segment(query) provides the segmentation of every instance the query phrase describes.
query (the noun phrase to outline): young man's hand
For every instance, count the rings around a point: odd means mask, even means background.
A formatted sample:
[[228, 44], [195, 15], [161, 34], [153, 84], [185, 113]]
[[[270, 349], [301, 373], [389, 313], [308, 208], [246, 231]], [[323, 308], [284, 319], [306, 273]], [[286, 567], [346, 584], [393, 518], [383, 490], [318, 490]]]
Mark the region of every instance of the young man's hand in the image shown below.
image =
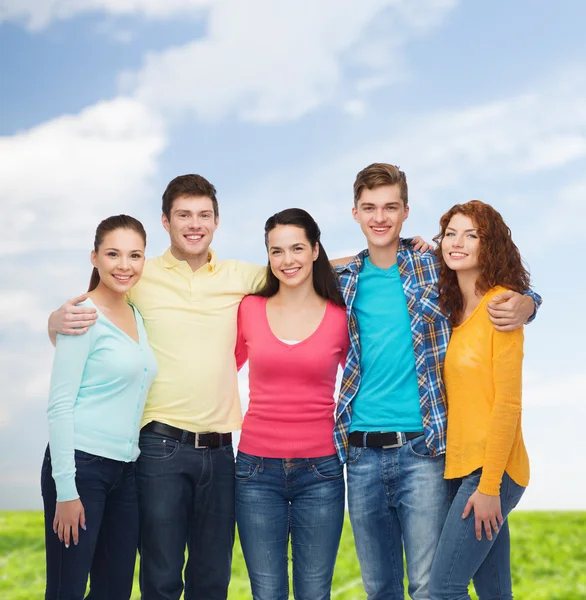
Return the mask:
[[69, 548], [71, 539], [76, 546], [79, 540], [79, 527], [85, 530], [86, 528], [84, 506], [79, 498], [74, 500], [56, 503], [55, 517], [53, 523], [53, 530], [58, 536], [60, 541], [65, 543], [65, 547]]
[[88, 328], [96, 323], [97, 315], [96, 308], [84, 306], [75, 306], [79, 303], [88, 298], [87, 293], [67, 301], [56, 311], [50, 315], [48, 323], [48, 331], [51, 341], [55, 346], [57, 333], [68, 335], [80, 335], [87, 332]]
[[412, 239], [411, 244], [414, 250], [423, 253], [429, 250], [433, 249], [433, 246], [428, 243], [422, 238], [419, 236], [413, 236]]
[[488, 540], [492, 540], [493, 530], [496, 535], [503, 523], [501, 508], [500, 496], [492, 496], [484, 494], [476, 490], [469, 498], [462, 515], [462, 519], [466, 518], [473, 509], [474, 512], [476, 540], [480, 541], [482, 537], [482, 531], [483, 529]]
[[535, 303], [531, 297], [509, 290], [494, 297], [488, 304], [487, 309], [489, 313], [489, 318], [493, 323], [496, 330], [505, 332], [516, 330], [526, 323], [535, 310]]

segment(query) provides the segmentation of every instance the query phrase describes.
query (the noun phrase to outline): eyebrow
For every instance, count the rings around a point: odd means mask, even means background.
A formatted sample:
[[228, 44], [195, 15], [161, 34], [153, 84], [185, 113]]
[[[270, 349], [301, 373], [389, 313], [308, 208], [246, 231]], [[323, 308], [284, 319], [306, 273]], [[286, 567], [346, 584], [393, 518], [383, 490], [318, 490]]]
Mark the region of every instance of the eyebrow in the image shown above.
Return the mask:
[[[470, 229], [464, 230], [465, 233], [471, 232], [475, 232], [478, 230], [475, 228]], [[447, 227], [446, 230], [455, 231], [453, 232], [458, 231], [455, 229], [450, 227]]]
[[[193, 214], [194, 211], [187, 209], [184, 209], [178, 208], [173, 210], [174, 213], [183, 212], [181, 213]], [[199, 211], [195, 211], [197, 214], [212, 213], [213, 213], [213, 209], [209, 208], [211, 209], [203, 209]]]
[[[120, 252], [120, 250], [116, 248], [106, 248], [105, 251], [114, 250], [112, 251]], [[142, 253], [144, 251], [141, 249], [136, 249], [134, 250], [129, 251], [132, 252], [138, 252]]]
[[[370, 207], [375, 206], [375, 204], [371, 202], [361, 202], [360, 206], [365, 207]], [[385, 206], [398, 206], [402, 203], [398, 202], [394, 202], [388, 202], [383, 205]]]
[[[307, 244], [304, 242], [298, 242], [288, 246], [291, 248], [298, 246], [304, 246], [304, 248]], [[269, 250], [273, 250], [275, 249], [280, 250], [283, 248], [279, 246], [269, 246]]]

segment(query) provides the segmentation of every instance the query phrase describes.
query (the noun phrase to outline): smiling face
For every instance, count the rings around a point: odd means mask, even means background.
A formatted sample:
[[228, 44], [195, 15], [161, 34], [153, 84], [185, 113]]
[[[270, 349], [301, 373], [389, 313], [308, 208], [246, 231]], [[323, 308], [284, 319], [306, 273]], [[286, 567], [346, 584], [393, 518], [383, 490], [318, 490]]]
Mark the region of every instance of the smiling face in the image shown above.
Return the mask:
[[476, 227], [471, 218], [460, 213], [456, 213], [452, 217], [447, 225], [441, 245], [442, 255], [447, 266], [451, 269], [458, 272], [468, 271], [474, 273], [480, 273], [478, 257], [480, 242]]
[[170, 219], [163, 213], [162, 222], [170, 236], [171, 250], [176, 259], [190, 261], [204, 256], [207, 262], [208, 250], [213, 238], [214, 233], [218, 226], [219, 218], [215, 217], [212, 199], [206, 196], [180, 196], [173, 201], [170, 212]]
[[143, 270], [145, 259], [145, 245], [142, 236], [132, 229], [120, 228], [107, 233], [97, 251], [91, 251], [91, 262], [98, 271], [100, 278], [100, 283], [111, 291], [124, 294], [134, 286], [140, 278]]
[[316, 259], [319, 252], [317, 244], [312, 248], [303, 228], [291, 225], [277, 225], [268, 234], [267, 242], [269, 263], [272, 272], [279, 281], [280, 285], [292, 287], [297, 287], [309, 281], [313, 286], [313, 263]]
[[359, 223], [368, 243], [369, 249], [397, 249], [403, 222], [407, 219], [409, 212], [409, 207], [405, 206], [401, 196], [399, 184], [379, 186], [370, 190], [365, 188], [362, 192], [356, 206], [352, 211], [354, 219]]

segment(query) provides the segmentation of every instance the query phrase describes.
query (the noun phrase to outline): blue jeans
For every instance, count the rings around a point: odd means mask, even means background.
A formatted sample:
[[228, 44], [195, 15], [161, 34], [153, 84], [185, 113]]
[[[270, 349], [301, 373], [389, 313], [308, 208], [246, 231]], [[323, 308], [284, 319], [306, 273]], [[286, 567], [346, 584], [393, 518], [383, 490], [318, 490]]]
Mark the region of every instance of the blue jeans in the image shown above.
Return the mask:
[[[143, 600], [178, 600], [183, 590], [183, 571], [185, 576], [185, 600], [223, 600], [227, 598], [235, 530], [234, 501], [234, 458], [232, 445], [215, 448], [199, 448], [150, 432], [141, 432], [139, 442], [141, 453], [137, 462], [137, 476], [140, 516], [140, 586]], [[186, 545], [188, 549], [188, 559], [184, 570]]]
[[[508, 522], [505, 520], [496, 536], [493, 531], [492, 541], [488, 540], [484, 532], [480, 541], [476, 540], [474, 515], [473, 510], [465, 520], [461, 518], [468, 499], [477, 488], [481, 477], [481, 468], [464, 478], [452, 480], [455, 496], [446, 521], [433, 565], [430, 586], [432, 600], [469, 600], [468, 587], [472, 579], [480, 600], [512, 600], [512, 584], [510, 566], [510, 540]], [[511, 510], [517, 505], [525, 489], [514, 482], [508, 475], [504, 472], [500, 493], [502, 517], [506, 519]]]
[[336, 455], [310, 459], [282, 459], [262, 458], [238, 452], [236, 464], [236, 514], [241, 544], [249, 575], [254, 600], [286, 600], [289, 596], [288, 569], [288, 545], [290, 536], [292, 549], [294, 597], [298, 600], [329, 600], [335, 562], [343, 526], [345, 487], [342, 467]]
[[423, 435], [397, 448], [366, 448], [350, 446], [347, 467], [349, 512], [364, 586], [369, 600], [404, 600], [403, 570], [403, 546], [405, 551], [409, 584], [409, 595], [414, 600], [429, 600], [428, 583], [433, 559], [449, 507], [449, 488], [444, 476], [444, 456], [430, 457]]
[[138, 539], [138, 509], [134, 463], [124, 463], [75, 450], [76, 484], [85, 513], [87, 530], [79, 529], [79, 543], [66, 549], [52, 530], [57, 498], [52, 472], [50, 453], [47, 447], [44, 459], [41, 476], [41, 486], [44, 508], [46, 556], [46, 583], [45, 600], [83, 600], [90, 575], [90, 592], [86, 598], [93, 600], [127, 600], [131, 597]]

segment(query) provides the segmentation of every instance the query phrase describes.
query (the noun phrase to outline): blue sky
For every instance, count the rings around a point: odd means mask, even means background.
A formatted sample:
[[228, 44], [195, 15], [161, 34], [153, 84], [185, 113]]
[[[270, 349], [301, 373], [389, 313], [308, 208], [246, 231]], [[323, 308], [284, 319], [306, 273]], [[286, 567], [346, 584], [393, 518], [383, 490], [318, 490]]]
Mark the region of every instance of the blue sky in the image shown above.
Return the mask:
[[47, 437], [45, 414], [52, 350], [45, 333], [48, 312], [86, 288], [90, 270], [88, 257], [96, 224], [107, 215], [126, 212], [140, 218], [148, 229], [150, 256], [163, 252], [168, 241], [160, 222], [160, 197], [168, 181], [180, 173], [199, 172], [218, 188], [221, 219], [214, 246], [220, 256], [265, 262], [261, 230], [268, 215], [292, 205], [306, 208], [317, 218], [330, 256], [352, 254], [363, 247], [361, 232], [351, 218], [352, 184], [356, 172], [374, 160], [398, 164], [408, 173], [411, 213], [403, 231], [430, 239], [437, 233], [439, 216], [455, 203], [478, 197], [500, 209], [530, 267], [534, 286], [546, 300], [536, 323], [527, 328], [524, 385], [524, 431], [532, 463], [532, 481], [521, 505], [527, 509], [586, 508], [581, 438], [586, 412], [585, 334], [579, 303], [586, 293], [581, 241], [586, 214], [586, 5], [577, 1], [459, 2], [455, 0], [333, 0], [285, 2], [270, 0], [4, 0], [0, 9], [0, 193], [4, 218], [0, 220], [0, 507], [40, 507], [38, 480], [42, 453]]

